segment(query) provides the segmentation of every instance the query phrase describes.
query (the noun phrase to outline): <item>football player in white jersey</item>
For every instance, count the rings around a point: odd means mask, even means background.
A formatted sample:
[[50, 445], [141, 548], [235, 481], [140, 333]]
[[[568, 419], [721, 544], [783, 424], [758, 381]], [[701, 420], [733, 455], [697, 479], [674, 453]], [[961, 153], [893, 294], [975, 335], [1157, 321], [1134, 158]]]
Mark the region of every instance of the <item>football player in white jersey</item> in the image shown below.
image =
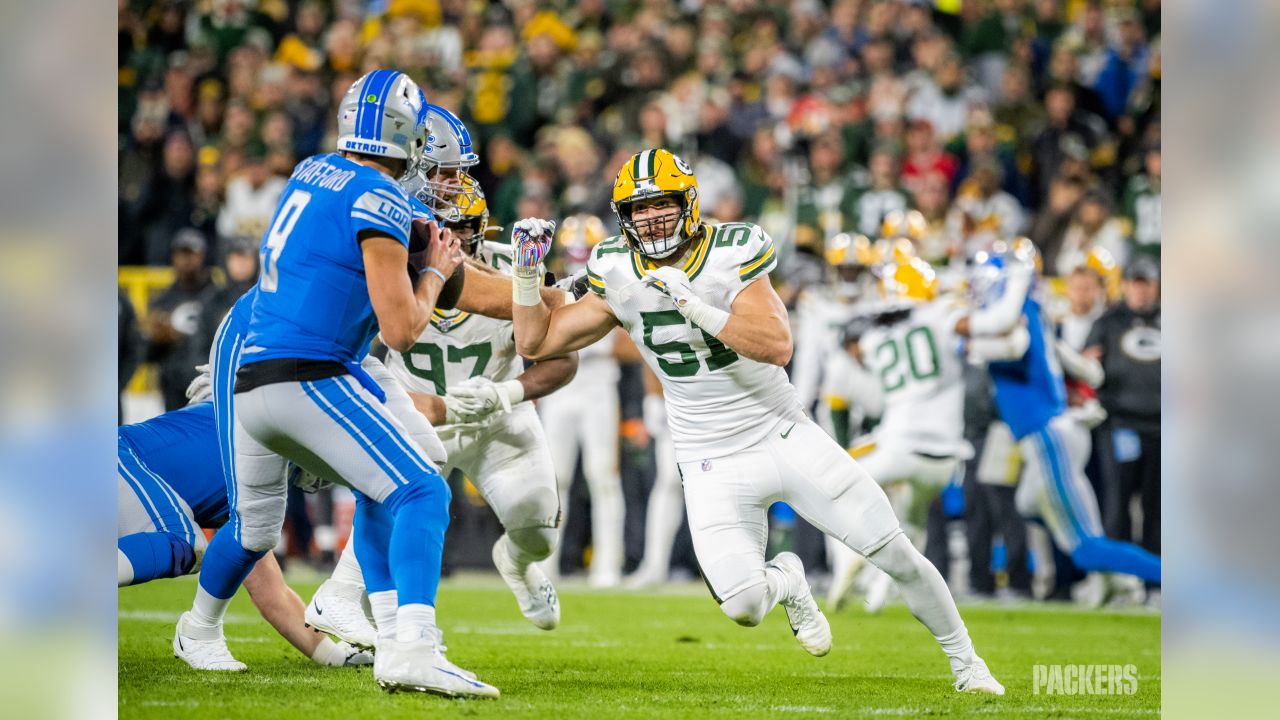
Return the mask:
[[[537, 563], [549, 557], [557, 543], [560, 506], [551, 451], [532, 402], [562, 387], [573, 377], [578, 362], [573, 354], [548, 359], [525, 368], [515, 351], [511, 323], [456, 310], [436, 311], [426, 330], [408, 352], [389, 352], [386, 363], [393, 377], [409, 392], [415, 404], [435, 427], [447, 453], [446, 473], [456, 467], [464, 472], [496, 514], [506, 531], [491, 549], [495, 566], [517, 599], [520, 610], [536, 627], [549, 630], [558, 626], [560, 611], [555, 588]], [[459, 217], [445, 220], [471, 257], [510, 272], [509, 246], [484, 240], [488, 214], [484, 193], [470, 176], [463, 176], [463, 190], [454, 199]]]
[[773, 242], [758, 226], [742, 223], [707, 225], [700, 221], [696, 180], [687, 164], [665, 149], [648, 149], [626, 161], [615, 182], [612, 202], [624, 234], [597, 245], [587, 268], [592, 292], [577, 302], [551, 309], [540, 298], [538, 266], [550, 243], [550, 222], [530, 218], [516, 223], [513, 311], [517, 350], [534, 361], [588, 346], [621, 325], [632, 336], [646, 361], [662, 381], [696, 555], [710, 589], [724, 613], [741, 625], [756, 626], [776, 604], [782, 604], [798, 641], [811, 655], [824, 656], [831, 648], [831, 628], [813, 598], [799, 557], [786, 552], [766, 561], [767, 509], [774, 501], [786, 502], [816, 527], [848, 544], [894, 578], [914, 615], [927, 626], [948, 657], [959, 692], [1004, 693], [975, 650], [942, 577], [905, 537], [882, 490], [856, 462], [805, 414], [782, 368], [792, 355], [792, 344], [785, 308], [768, 280], [777, 258]]
[[[918, 544], [921, 540], [927, 505], [938, 495], [973, 450], [963, 438], [964, 389], [961, 338], [957, 333], [957, 322], [968, 313], [957, 297], [937, 296], [938, 282], [932, 268], [915, 254], [910, 241], [900, 238], [894, 242], [889, 260], [879, 268], [881, 301], [872, 308], [870, 328], [860, 337], [860, 355], [879, 383], [884, 406], [880, 422], [872, 434], [873, 449], [858, 458], [861, 465], [885, 488], [896, 513]], [[839, 549], [832, 561], [834, 578], [830, 598], [838, 605], [851, 585], [860, 563], [854, 553]], [[887, 598], [892, 582], [882, 573], [872, 582], [867, 595], [867, 610], [878, 611]]]
[[795, 333], [795, 350], [791, 365], [791, 381], [795, 385], [802, 407], [812, 409], [821, 397], [820, 389], [825, 379], [830, 358], [839, 351], [841, 329], [853, 318], [854, 305], [863, 294], [866, 275], [864, 262], [872, 255], [872, 245], [866, 237], [839, 233], [827, 240], [823, 253], [827, 264], [829, 276], [826, 282], [801, 289], [797, 299], [793, 326]]
[[[549, 435], [559, 490], [562, 512], [567, 511], [569, 495], [580, 452], [591, 503], [591, 558], [587, 581], [592, 587], [609, 588], [619, 586], [624, 559], [624, 523], [625, 509], [619, 467], [620, 402], [618, 387], [620, 372], [616, 355], [616, 336], [608, 336], [603, 341], [580, 350], [577, 375], [562, 390], [542, 400], [538, 408], [545, 427], [555, 430]], [[572, 276], [581, 271], [595, 246], [605, 238], [606, 232], [602, 222], [594, 216], [577, 215], [565, 218], [556, 234], [556, 244], [564, 257], [563, 269], [565, 276]], [[547, 564], [552, 573], [559, 568], [559, 546]]]

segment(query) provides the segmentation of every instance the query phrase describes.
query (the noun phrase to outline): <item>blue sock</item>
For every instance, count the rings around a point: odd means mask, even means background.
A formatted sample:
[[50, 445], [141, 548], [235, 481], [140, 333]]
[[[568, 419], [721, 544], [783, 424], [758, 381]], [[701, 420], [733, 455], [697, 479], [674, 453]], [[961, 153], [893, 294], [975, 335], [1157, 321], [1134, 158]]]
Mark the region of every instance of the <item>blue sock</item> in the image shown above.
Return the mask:
[[254, 552], [246, 550], [234, 536], [232, 523], [228, 522], [216, 532], [205, 553], [199, 577], [199, 585], [214, 598], [227, 599], [232, 598], [258, 560], [265, 556], [266, 551]]
[[434, 605], [440, 577], [444, 537], [449, 521], [450, 490], [440, 475], [432, 474], [415, 480], [394, 490], [383, 502], [393, 515], [394, 522], [390, 539], [389, 562], [400, 606], [415, 604]]
[[194, 550], [190, 543], [175, 534], [166, 532], [145, 532], [133, 534], [118, 538], [118, 548], [128, 558], [133, 570], [133, 578], [129, 585], [141, 584], [157, 578], [176, 577], [183, 575], [190, 571], [195, 562]]
[[1135, 575], [1148, 582], [1159, 584], [1161, 579], [1161, 561], [1159, 557], [1134, 544], [1099, 536], [1084, 538], [1071, 555], [1073, 562], [1082, 569], [1088, 571], [1116, 572]]
[[352, 540], [356, 556], [364, 578], [366, 592], [373, 593], [396, 589], [391, 573], [389, 555], [394, 519], [389, 509], [356, 491], [357, 504], [353, 523]]

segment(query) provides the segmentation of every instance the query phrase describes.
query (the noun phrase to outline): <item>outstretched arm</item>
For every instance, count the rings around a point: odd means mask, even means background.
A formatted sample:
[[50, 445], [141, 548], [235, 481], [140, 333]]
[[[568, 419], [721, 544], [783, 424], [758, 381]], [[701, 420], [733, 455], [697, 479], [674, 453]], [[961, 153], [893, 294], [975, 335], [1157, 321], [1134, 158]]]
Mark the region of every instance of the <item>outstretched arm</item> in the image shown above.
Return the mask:
[[[479, 263], [469, 260], [465, 265], [465, 279], [462, 291], [455, 307], [464, 311], [497, 319], [508, 320], [512, 319], [512, 279]], [[564, 291], [554, 288], [541, 288], [539, 292], [544, 303], [552, 308], [565, 303]]]
[[550, 308], [544, 300], [532, 305], [512, 303], [517, 352], [528, 359], [539, 362], [583, 348], [601, 339], [619, 324], [606, 302], [596, 294], [588, 294], [579, 301]]
[[308, 629], [304, 623], [305, 605], [299, 596], [285, 582], [280, 568], [273, 554], [267, 553], [255, 566], [243, 584], [255, 606], [272, 627], [294, 647], [320, 665], [339, 666], [346, 664], [365, 664], [367, 658], [345, 643], [335, 643], [326, 636]]

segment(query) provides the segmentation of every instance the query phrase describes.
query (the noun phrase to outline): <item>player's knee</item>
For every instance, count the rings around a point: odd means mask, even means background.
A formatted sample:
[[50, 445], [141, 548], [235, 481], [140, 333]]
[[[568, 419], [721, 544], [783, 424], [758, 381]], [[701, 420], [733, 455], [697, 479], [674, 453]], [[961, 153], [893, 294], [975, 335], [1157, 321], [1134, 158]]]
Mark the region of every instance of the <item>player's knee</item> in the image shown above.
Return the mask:
[[768, 609], [766, 605], [768, 590], [766, 583], [762, 581], [744, 589], [719, 603], [721, 610], [731, 619], [740, 625], [751, 627], [759, 625], [762, 621]]
[[534, 487], [524, 491], [512, 501], [502, 503], [504, 508], [499, 519], [508, 530], [555, 528], [560, 510], [560, 498], [551, 487]]
[[507, 534], [510, 540], [522, 554], [536, 562], [545, 559], [550, 556], [556, 545], [559, 535], [553, 527], [532, 527], [522, 529], [508, 530]]
[[239, 519], [239, 538], [242, 548], [252, 553], [259, 553], [271, 550], [278, 544], [285, 515], [286, 499], [284, 495], [273, 495], [244, 493], [239, 497], [235, 511]]
[[165, 533], [169, 542], [171, 576], [176, 577], [190, 573], [194, 570], [197, 559], [195, 548], [184, 538], [172, 533]]
[[919, 578], [920, 574], [920, 562], [927, 562], [911, 543], [904, 534], [900, 533], [879, 549], [867, 555], [867, 560], [884, 572], [896, 581], [909, 583]]
[[405, 485], [399, 487], [386, 497], [383, 503], [395, 516], [406, 510], [423, 519], [434, 526], [447, 527], [449, 520], [449, 507], [451, 499], [450, 489], [439, 474], [425, 474], [413, 478]]

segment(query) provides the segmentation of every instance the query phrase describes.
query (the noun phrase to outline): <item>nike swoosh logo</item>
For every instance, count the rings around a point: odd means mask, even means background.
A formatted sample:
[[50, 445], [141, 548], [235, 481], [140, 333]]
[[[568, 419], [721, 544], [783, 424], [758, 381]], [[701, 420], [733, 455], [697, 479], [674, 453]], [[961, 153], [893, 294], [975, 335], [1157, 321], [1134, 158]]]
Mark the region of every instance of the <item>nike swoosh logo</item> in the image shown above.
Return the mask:
[[786, 432], [781, 434], [781, 438], [785, 440], [790, 435], [796, 424], [794, 422]]
[[317, 603], [313, 603], [316, 609], [317, 616], [318, 615], [322, 615], [323, 611], [321, 607]]
[[180, 648], [184, 653], [185, 651], [185, 647], [181, 639], [181, 638], [180, 634], [177, 639], [178, 639], [178, 643]]

